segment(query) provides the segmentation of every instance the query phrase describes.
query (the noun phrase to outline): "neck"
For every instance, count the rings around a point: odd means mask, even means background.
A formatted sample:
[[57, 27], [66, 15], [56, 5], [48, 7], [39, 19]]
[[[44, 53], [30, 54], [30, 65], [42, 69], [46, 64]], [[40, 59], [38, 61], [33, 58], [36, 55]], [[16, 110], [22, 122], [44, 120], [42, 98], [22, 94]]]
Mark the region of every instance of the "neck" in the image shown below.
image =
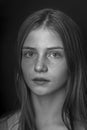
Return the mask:
[[36, 115], [36, 121], [39, 122], [40, 126], [41, 124], [43, 125], [55, 123], [60, 124], [60, 125], [63, 124], [61, 113], [62, 113], [62, 108], [64, 103], [65, 97], [65, 92], [63, 89], [61, 92], [57, 92], [57, 91], [54, 93], [48, 95], [40, 96], [36, 95], [32, 93], [32, 97], [34, 105], [34, 107]]

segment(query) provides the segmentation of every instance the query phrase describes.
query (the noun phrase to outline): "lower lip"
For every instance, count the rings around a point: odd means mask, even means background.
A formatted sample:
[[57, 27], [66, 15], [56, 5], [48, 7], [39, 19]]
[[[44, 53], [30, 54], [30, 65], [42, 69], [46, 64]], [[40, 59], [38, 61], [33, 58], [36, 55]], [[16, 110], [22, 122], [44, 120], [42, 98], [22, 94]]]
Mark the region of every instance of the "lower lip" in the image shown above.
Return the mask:
[[50, 82], [48, 81], [33, 81], [35, 84], [40, 85], [44, 85]]

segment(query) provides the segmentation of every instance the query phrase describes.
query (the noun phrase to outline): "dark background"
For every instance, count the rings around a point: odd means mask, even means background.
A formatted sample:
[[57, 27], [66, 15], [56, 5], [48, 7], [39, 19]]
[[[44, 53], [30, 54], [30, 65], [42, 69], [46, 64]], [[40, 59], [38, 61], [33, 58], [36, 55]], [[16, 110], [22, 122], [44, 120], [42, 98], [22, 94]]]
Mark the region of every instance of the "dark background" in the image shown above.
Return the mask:
[[41, 0], [37, 1], [33, 0], [1, 0], [0, 3], [0, 116], [9, 112], [17, 109], [18, 105], [18, 101], [16, 93], [16, 91], [14, 83], [14, 72], [16, 63], [15, 52], [15, 48], [18, 30], [21, 24], [27, 16], [37, 10], [39, 10], [43, 8], [51, 8], [58, 9], [64, 12], [70, 16], [79, 26], [81, 29], [84, 36], [85, 41], [85, 50], [87, 46], [86, 44], [87, 40], [87, 4], [86, 2], [87, 0], [52, 0]]

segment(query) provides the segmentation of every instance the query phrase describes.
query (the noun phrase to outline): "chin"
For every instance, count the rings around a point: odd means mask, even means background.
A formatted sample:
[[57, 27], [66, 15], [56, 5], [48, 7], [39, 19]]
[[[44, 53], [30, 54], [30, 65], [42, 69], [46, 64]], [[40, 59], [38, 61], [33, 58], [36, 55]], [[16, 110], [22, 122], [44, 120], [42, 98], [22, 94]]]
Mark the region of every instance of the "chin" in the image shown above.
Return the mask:
[[[47, 95], [50, 95], [53, 94], [53, 95], [56, 94], [57, 92], [59, 93], [59, 92], [62, 92], [66, 88], [64, 86], [65, 86], [65, 83], [63, 85], [61, 84], [59, 86], [58, 85], [54, 86], [54, 84], [48, 85], [47, 86], [38, 86], [38, 85], [36, 86], [36, 85], [28, 85], [33, 87], [30, 87], [30, 90], [31, 90], [32, 94], [38, 95], [37, 96], [47, 96]], [[53, 86], [54, 86], [54, 87]]]
[[37, 87], [33, 89], [31, 89], [31, 91], [32, 93], [38, 96], [44, 96], [49, 94], [50, 92], [51, 94], [50, 90], [47, 89], [49, 88], [44, 88], [40, 86], [41, 87]]

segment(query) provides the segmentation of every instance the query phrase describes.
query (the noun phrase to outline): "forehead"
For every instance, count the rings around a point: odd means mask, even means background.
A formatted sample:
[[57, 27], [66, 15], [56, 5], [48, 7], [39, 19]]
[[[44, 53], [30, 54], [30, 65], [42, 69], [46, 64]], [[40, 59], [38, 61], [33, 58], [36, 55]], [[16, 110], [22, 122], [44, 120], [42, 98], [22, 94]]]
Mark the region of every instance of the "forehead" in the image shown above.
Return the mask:
[[50, 29], [44, 28], [46, 29], [42, 28], [41, 28], [34, 30], [30, 32], [25, 40], [24, 45], [22, 46], [27, 47], [29, 46], [30, 47], [44, 48], [55, 47], [63, 47], [63, 44], [61, 38], [58, 33]]

